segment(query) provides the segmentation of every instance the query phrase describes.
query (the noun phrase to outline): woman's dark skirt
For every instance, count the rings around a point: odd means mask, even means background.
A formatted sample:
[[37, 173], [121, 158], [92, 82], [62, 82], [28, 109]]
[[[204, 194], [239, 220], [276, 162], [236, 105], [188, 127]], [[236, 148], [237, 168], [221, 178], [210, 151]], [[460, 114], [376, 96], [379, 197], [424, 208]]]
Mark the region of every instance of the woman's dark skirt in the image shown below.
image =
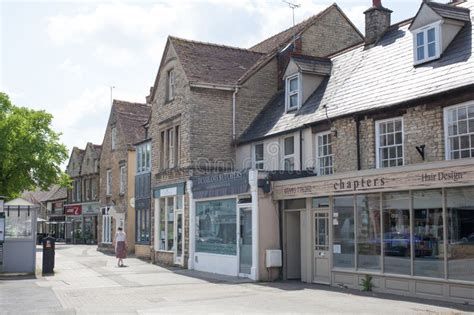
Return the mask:
[[120, 259], [126, 258], [126, 249], [125, 242], [123, 241], [118, 241], [116, 247], [116, 258], [122, 258]]

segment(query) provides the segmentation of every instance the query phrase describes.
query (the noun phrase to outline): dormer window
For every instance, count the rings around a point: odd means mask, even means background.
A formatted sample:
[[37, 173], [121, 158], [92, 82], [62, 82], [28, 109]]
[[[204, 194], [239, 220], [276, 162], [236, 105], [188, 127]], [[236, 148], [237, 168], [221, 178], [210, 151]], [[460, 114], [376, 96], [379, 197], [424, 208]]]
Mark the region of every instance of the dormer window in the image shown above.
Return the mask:
[[440, 41], [439, 22], [420, 29], [413, 32], [414, 38], [414, 50], [415, 64], [419, 64], [422, 63], [439, 58], [440, 56], [440, 46], [439, 48]]
[[300, 77], [298, 73], [296, 74], [291, 76], [287, 78], [286, 79], [286, 111], [289, 111], [300, 108]]

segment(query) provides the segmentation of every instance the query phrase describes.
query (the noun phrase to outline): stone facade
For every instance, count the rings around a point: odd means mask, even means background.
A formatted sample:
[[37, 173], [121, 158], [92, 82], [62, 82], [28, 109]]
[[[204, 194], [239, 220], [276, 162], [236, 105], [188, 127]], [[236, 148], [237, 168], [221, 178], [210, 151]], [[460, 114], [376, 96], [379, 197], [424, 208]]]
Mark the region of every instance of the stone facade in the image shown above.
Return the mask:
[[324, 57], [359, 43], [363, 41], [363, 37], [353, 25], [348, 22], [341, 11], [334, 7], [332, 7], [328, 12], [302, 34], [302, 54], [311, 56]]
[[[135, 161], [135, 152], [132, 145], [136, 142], [140, 141], [144, 134], [144, 130], [143, 126], [149, 114], [149, 109], [147, 105], [135, 103], [131, 103], [115, 100], [111, 110], [102, 145], [102, 152], [100, 160], [100, 204], [101, 208], [109, 208], [112, 216], [112, 240], [117, 229], [121, 224], [127, 235], [128, 248], [131, 253], [134, 249], [135, 229], [134, 210], [130, 204], [130, 199], [134, 194], [134, 180], [136, 168]], [[101, 217], [99, 221], [99, 248], [106, 250], [111, 248], [111, 244], [101, 244], [102, 238], [102, 227], [103, 221]], [[111, 188], [110, 193], [107, 193], [107, 171], [111, 171]], [[121, 178], [121, 168], [124, 168], [125, 172], [123, 178], [123, 188], [120, 192]], [[112, 138], [113, 128], [115, 134], [114, 147], [112, 147]]]

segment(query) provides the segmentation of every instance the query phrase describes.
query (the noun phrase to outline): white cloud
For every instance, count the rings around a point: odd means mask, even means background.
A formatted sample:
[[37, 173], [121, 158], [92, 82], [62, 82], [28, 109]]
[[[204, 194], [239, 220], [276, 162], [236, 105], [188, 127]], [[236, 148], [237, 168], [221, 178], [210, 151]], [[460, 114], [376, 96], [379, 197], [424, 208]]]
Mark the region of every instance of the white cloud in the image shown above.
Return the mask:
[[59, 65], [59, 69], [69, 74], [72, 74], [80, 78], [81, 77], [82, 77], [83, 72], [82, 67], [78, 64], [76, 64], [72, 63], [70, 59], [68, 57], [64, 62]]

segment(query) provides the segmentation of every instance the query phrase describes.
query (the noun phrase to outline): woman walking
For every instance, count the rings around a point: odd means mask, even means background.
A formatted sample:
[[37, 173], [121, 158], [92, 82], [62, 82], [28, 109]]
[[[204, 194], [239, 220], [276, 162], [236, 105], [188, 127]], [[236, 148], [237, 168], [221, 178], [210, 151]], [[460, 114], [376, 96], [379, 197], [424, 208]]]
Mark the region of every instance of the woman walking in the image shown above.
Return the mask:
[[114, 245], [116, 254], [116, 258], [119, 259], [117, 263], [118, 267], [124, 267], [123, 260], [126, 256], [127, 252], [127, 247], [128, 247], [126, 239], [126, 234], [121, 227], [119, 227], [114, 239]]

